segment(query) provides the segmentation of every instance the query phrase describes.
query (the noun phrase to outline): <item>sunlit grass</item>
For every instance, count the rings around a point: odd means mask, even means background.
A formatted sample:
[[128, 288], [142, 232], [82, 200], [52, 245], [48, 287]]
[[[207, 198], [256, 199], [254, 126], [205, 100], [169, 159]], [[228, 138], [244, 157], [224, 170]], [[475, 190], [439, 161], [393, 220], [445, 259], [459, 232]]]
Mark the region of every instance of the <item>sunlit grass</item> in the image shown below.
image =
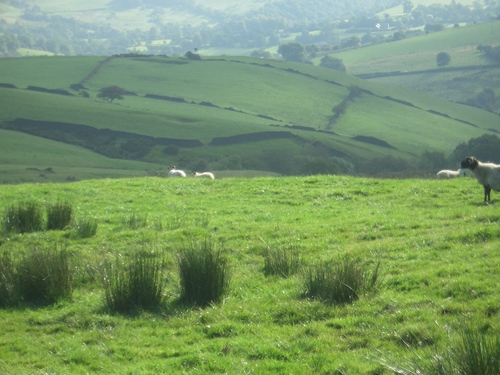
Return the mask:
[[[161, 372], [296, 373], [318, 373], [393, 374], [385, 365], [405, 365], [404, 359], [419, 355], [426, 366], [431, 364], [427, 353], [444, 355], [448, 348], [460, 347], [463, 321], [478, 327], [494, 343], [500, 332], [500, 302], [497, 273], [500, 237], [497, 204], [500, 197], [493, 192], [490, 205], [483, 204], [481, 186], [473, 179], [440, 181], [415, 179], [401, 180], [359, 178], [340, 176], [312, 176], [308, 177], [224, 178], [205, 184], [196, 179], [175, 180], [156, 177], [116, 180], [107, 179], [60, 184], [27, 184], [2, 187], [2, 211], [20, 196], [48, 202], [71, 201], [75, 218], [70, 231], [42, 231], [20, 234], [13, 232], [0, 235], [2, 257], [0, 297], [11, 293], [13, 282], [1, 283], [16, 273], [16, 257], [35, 247], [39, 249], [63, 242], [73, 276], [71, 297], [33, 308], [28, 303], [18, 308], [7, 299], [0, 311], [2, 323], [0, 353], [6, 373], [157, 373]], [[230, 264], [230, 286], [220, 297], [188, 302], [183, 296], [179, 261], [183, 250], [193, 250], [193, 258], [203, 259], [207, 239], [215, 252]], [[303, 272], [324, 263], [330, 276], [348, 255], [366, 283], [376, 287], [362, 289], [342, 303], [332, 303], [320, 298], [307, 298]], [[141, 290], [132, 300], [125, 287], [119, 310], [108, 306], [102, 281], [104, 274], [125, 286], [125, 280], [157, 280], [144, 286], [160, 285], [162, 290], [151, 288], [152, 296], [163, 296], [159, 303], [143, 307]], [[283, 250], [267, 260], [279, 269], [291, 253], [299, 256], [304, 268], [283, 278], [265, 273], [266, 250]], [[74, 222], [88, 217], [100, 227], [91, 237], [74, 235]], [[142, 272], [142, 266], [153, 260], [150, 243], [161, 255], [161, 273]], [[147, 217], [147, 225], [132, 229], [124, 223], [134, 214], [139, 218]], [[200, 285], [204, 268], [195, 268], [194, 286]], [[212, 277], [223, 262], [208, 262]], [[157, 275], [151, 279], [140, 275]]]

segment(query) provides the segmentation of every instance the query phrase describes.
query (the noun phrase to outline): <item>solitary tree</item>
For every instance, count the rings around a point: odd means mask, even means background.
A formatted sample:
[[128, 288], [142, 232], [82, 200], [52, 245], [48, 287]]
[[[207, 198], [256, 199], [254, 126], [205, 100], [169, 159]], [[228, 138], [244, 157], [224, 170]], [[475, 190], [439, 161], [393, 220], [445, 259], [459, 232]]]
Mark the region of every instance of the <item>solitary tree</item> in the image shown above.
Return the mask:
[[437, 66], [442, 67], [443, 67], [449, 64], [451, 60], [451, 58], [449, 54], [445, 52], [439, 52], [436, 57]]
[[342, 72], [346, 72], [346, 68], [342, 60], [328, 55], [326, 55], [321, 59], [320, 64], [320, 66], [325, 67], [330, 69], [334, 69]]
[[407, 0], [403, 1], [403, 12], [406, 14], [412, 13], [411, 12], [413, 8], [413, 4], [410, 0]]
[[126, 92], [125, 90], [117, 86], [109, 86], [101, 89], [97, 97], [103, 100], [107, 101], [111, 103], [116, 99], [122, 100]]
[[277, 52], [282, 56], [284, 60], [298, 62], [305, 62], [305, 49], [303, 45], [297, 42], [289, 43], [280, 45]]
[[[194, 53], [190, 51], [189, 51], [185, 53], [185, 57], [191, 60], [201, 60], [201, 56], [198, 53]], [[197, 51], [196, 47], [195, 49], [195, 52]]]

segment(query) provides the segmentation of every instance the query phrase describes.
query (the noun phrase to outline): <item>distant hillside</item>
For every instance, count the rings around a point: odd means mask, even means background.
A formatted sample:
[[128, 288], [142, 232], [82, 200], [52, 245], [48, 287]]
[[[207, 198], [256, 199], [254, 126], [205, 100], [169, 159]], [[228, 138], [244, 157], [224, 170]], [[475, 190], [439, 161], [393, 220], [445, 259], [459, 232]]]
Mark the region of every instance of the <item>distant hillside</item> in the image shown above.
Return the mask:
[[[392, 11], [402, 2], [395, 0], [361, 1], [327, 0], [311, 2], [303, 0], [232, 1], [228, 0], [219, 0], [207, 2], [188, 0], [165, 1], [151, 0], [106, 1], [102, 0], [91, 0], [87, 1], [69, 0], [62, 3], [54, 0], [19, 0], [0, 4], [0, 56], [71, 55], [108, 55], [132, 52], [162, 55], [183, 55], [188, 51], [201, 50], [207, 55], [249, 55], [253, 53], [271, 53], [278, 57], [276, 51], [280, 44], [296, 41], [309, 45], [322, 46], [334, 45], [359, 33], [374, 32], [381, 38], [394, 31], [423, 26], [429, 23], [477, 23], [486, 22], [500, 13], [500, 9], [494, 2], [470, 4], [471, 0], [450, 3], [443, 2], [422, 9], [421, 1], [410, 2], [414, 6]], [[383, 27], [377, 30], [376, 25], [381, 23]]]
[[[497, 61], [488, 58], [483, 52], [479, 51], [477, 47], [481, 45], [498, 45], [500, 32], [500, 21], [493, 21], [488, 23], [450, 28], [442, 31], [405, 38], [397, 41], [332, 53], [331, 56], [342, 59], [349, 73], [371, 81], [404, 87], [428, 93], [454, 102], [466, 102], [474, 98], [486, 88], [492, 88], [500, 98], [500, 66]], [[449, 54], [451, 60], [449, 64], [443, 67], [438, 67], [436, 63], [436, 55], [441, 52]], [[495, 110], [500, 114], [500, 99]]]
[[[72, 148], [88, 150], [101, 157], [95, 160], [85, 157], [74, 168], [98, 167], [124, 169], [123, 162], [130, 161], [128, 168], [147, 173], [164, 173], [166, 165], [171, 164], [189, 170], [263, 170], [286, 174], [331, 173], [365, 173], [370, 161], [376, 158], [390, 157], [399, 161], [400, 172], [406, 174], [423, 151], [438, 151], [449, 154], [458, 144], [485, 133], [494, 134], [500, 132], [500, 125], [495, 115], [476, 109], [435, 99], [412, 91], [374, 84], [331, 70], [315, 66], [281, 61], [234, 57], [203, 58], [199, 61], [180, 58], [137, 56], [117, 56], [109, 58], [87, 57], [37, 57], [0, 60], [0, 98], [4, 104], [0, 119], [2, 132], [26, 134], [24, 146], [22, 137], [16, 136], [18, 147], [11, 153], [2, 153], [2, 167], [11, 169], [70, 167], [64, 155]], [[105, 102], [96, 98], [100, 88], [118, 85], [128, 92], [123, 101]], [[48, 141], [66, 145], [63, 148], [46, 145], [44, 158], [37, 156], [32, 146], [34, 141], [42, 145]], [[0, 137], [0, 149], [4, 149], [8, 138]], [[52, 151], [62, 156], [45, 160]], [[112, 167], [112, 160], [120, 161], [121, 166]], [[76, 170], [71, 176], [81, 178]]]

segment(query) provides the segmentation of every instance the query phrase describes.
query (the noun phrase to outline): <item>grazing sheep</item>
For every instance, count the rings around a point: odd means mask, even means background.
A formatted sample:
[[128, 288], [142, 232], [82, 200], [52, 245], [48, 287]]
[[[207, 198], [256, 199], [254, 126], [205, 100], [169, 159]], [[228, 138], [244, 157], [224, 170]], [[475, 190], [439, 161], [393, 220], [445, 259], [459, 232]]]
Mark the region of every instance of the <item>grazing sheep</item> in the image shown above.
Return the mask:
[[479, 183], [484, 186], [484, 201], [490, 201], [490, 193], [492, 189], [496, 191], [500, 191], [500, 166], [492, 163], [483, 163], [479, 161], [474, 157], [466, 157], [461, 163], [461, 167], [469, 169], [474, 175]]
[[474, 177], [473, 173], [468, 169], [461, 168], [456, 171], [452, 170], [443, 170], [439, 171], [436, 175], [438, 179], [447, 179], [461, 177], [465, 177], [469, 176], [470, 177]]
[[213, 180], [215, 179], [214, 174], [210, 172], [203, 172], [201, 173], [197, 172], [193, 172], [193, 176], [196, 177], [209, 178]]
[[169, 172], [168, 173], [168, 177], [186, 177], [186, 173], [184, 171], [176, 169], [176, 167], [174, 166], [169, 166], [168, 168]]
[[441, 170], [436, 174], [438, 179], [444, 179], [455, 178], [460, 176], [459, 169], [458, 171], [448, 170]]

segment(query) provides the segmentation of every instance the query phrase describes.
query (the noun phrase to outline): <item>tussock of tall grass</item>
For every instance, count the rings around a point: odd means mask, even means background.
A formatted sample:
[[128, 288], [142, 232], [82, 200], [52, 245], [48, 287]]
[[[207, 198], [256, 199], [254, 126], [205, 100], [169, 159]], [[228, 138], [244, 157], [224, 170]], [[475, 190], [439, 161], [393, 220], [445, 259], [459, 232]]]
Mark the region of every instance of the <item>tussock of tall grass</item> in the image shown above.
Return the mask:
[[135, 213], [132, 213], [125, 221], [124, 223], [126, 227], [133, 230], [145, 227], [147, 226], [147, 216], [142, 216]]
[[139, 249], [134, 251], [130, 258], [125, 263], [121, 257], [117, 257], [113, 265], [111, 262], [106, 265], [104, 275], [105, 300], [109, 309], [116, 312], [126, 313], [138, 309], [153, 310], [161, 307], [164, 301], [164, 284], [162, 280], [162, 274], [165, 262], [163, 255], [143, 249]]
[[198, 245], [193, 244], [181, 250], [177, 257], [177, 262], [180, 276], [181, 300], [185, 303], [196, 305], [201, 307], [220, 302], [229, 289], [230, 279], [230, 272], [228, 259], [223, 254], [222, 249], [216, 249], [214, 245], [208, 240]]
[[414, 359], [407, 359], [404, 363], [385, 358], [379, 361], [382, 365], [396, 374], [405, 375], [416, 375], [420, 374], [433, 375], [498, 375], [500, 367], [500, 335], [490, 336], [476, 329], [469, 326], [461, 330], [459, 339], [450, 345], [447, 345], [447, 349], [441, 353], [432, 352], [431, 350], [426, 351], [423, 355], [414, 354]]
[[181, 228], [186, 220], [185, 216], [184, 214], [178, 215], [180, 214], [175, 214], [173, 215], [168, 217], [166, 222], [164, 226], [167, 230], [175, 230]]
[[13, 232], [18, 233], [26, 233], [38, 231], [43, 229], [44, 217], [41, 207], [36, 201], [27, 201], [20, 203], [11, 205], [6, 210], [4, 215], [3, 226], [4, 232], [9, 233]]
[[277, 275], [285, 278], [297, 273], [301, 269], [303, 262], [297, 249], [277, 248], [279, 249], [266, 249], [264, 256], [264, 273], [266, 276], [273, 275]]
[[70, 297], [73, 289], [72, 286], [73, 276], [69, 260], [69, 255], [65, 248], [57, 248], [57, 247], [45, 249], [36, 247], [23, 254], [18, 268], [19, 286], [19, 290], [22, 297], [25, 301], [42, 304], [58, 302], [61, 299]]
[[34, 247], [22, 253], [16, 258], [9, 254], [3, 253], [0, 259], [0, 305], [7, 306], [15, 305], [24, 302], [40, 305], [50, 304], [71, 296], [73, 288], [72, 284], [73, 280], [73, 274], [70, 265], [68, 253], [64, 248], [42, 248]]
[[318, 299], [331, 304], [340, 304], [351, 303], [359, 299], [361, 293], [365, 291], [373, 290], [377, 285], [379, 278], [379, 262], [371, 272], [359, 260], [348, 255], [337, 261], [329, 261], [309, 266], [304, 274], [305, 296], [309, 298]]
[[61, 230], [65, 228], [70, 224], [72, 216], [73, 210], [72, 205], [68, 202], [57, 202], [47, 206], [47, 230]]
[[93, 237], [97, 232], [98, 226], [98, 222], [94, 219], [89, 218], [85, 218], [83, 219], [77, 220], [75, 221], [74, 230], [76, 237], [81, 238], [86, 238]]
[[14, 265], [14, 261], [11, 254], [7, 252], [3, 252], [0, 256], [0, 307], [5, 307], [10, 306], [15, 304], [17, 295], [18, 295], [17, 288], [16, 278]]

